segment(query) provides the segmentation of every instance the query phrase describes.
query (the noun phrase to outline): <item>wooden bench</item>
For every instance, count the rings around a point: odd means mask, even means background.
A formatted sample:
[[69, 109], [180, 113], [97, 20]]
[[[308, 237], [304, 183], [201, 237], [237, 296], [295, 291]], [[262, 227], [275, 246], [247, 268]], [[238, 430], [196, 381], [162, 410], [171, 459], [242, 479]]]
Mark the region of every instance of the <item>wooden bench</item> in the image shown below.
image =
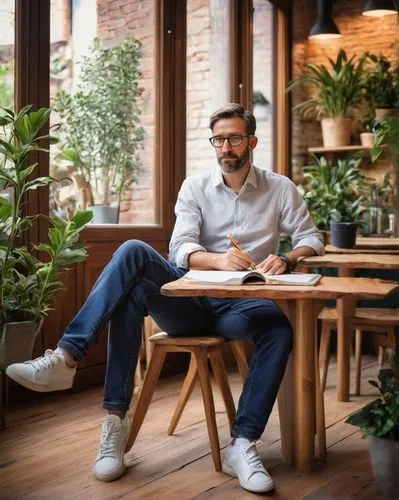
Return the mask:
[[[378, 365], [382, 366], [386, 347], [396, 349], [395, 326], [399, 325], [399, 308], [395, 309], [375, 308], [356, 308], [355, 314], [351, 319], [353, 327], [355, 330], [355, 359], [356, 367], [355, 394], [360, 395], [361, 354], [362, 333], [367, 330], [375, 332], [382, 332], [387, 334], [387, 346], [379, 346]], [[329, 354], [331, 330], [333, 330], [337, 322], [337, 312], [336, 308], [325, 307], [318, 316], [322, 324], [319, 359], [321, 374], [321, 387], [323, 392], [325, 390], [329, 359]]]

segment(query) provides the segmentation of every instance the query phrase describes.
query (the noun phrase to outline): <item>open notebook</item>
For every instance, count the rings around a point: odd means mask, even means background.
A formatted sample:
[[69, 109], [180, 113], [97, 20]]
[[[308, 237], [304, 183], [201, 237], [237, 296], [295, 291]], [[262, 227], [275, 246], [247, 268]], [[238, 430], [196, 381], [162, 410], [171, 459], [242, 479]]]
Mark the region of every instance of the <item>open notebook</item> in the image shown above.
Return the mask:
[[264, 283], [268, 284], [297, 285], [307, 286], [316, 284], [322, 276], [319, 274], [295, 273], [275, 275], [267, 275], [259, 271], [213, 271], [191, 270], [182, 278], [191, 281], [210, 284], [236, 285], [245, 284], [260, 284]]

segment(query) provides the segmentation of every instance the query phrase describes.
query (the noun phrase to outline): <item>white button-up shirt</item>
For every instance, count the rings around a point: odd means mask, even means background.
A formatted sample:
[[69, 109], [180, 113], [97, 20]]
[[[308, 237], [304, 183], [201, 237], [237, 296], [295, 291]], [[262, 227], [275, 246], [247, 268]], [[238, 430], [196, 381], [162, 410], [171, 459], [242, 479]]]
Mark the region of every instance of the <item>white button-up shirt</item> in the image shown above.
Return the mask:
[[319, 256], [324, 253], [322, 238], [312, 220], [301, 196], [292, 181], [286, 177], [251, 166], [244, 184], [238, 194], [224, 183], [221, 170], [219, 166], [210, 172], [199, 174], [186, 178], [181, 187], [175, 209], [176, 221], [170, 244], [169, 260], [179, 267], [188, 268], [188, 256], [195, 251], [204, 251], [223, 253], [231, 249], [231, 244], [227, 237], [230, 233], [242, 249], [250, 254], [253, 261], [258, 264], [271, 253], [275, 254], [278, 249], [280, 234], [284, 232], [291, 236], [294, 248], [305, 246], [313, 248]]

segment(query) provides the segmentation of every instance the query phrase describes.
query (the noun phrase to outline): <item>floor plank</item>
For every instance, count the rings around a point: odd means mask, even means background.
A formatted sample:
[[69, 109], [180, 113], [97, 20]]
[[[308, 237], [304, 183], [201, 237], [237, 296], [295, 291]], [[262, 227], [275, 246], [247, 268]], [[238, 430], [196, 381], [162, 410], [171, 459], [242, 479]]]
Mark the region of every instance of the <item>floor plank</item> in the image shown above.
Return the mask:
[[[167, 437], [166, 432], [182, 380], [180, 376], [160, 381], [144, 423], [133, 448], [126, 458], [128, 470], [124, 477], [112, 483], [102, 483], [93, 477], [91, 467], [97, 451], [102, 415], [101, 405], [102, 389], [98, 388], [78, 393], [61, 393], [50, 395], [29, 405], [12, 407], [8, 413], [8, 428], [0, 434], [0, 499], [109, 499], [124, 498], [151, 499], [239, 499], [254, 498], [253, 494], [240, 488], [236, 479], [214, 471], [199, 388], [195, 388], [175, 434]], [[281, 458], [281, 446], [277, 408], [274, 409], [259, 449], [265, 464], [275, 480], [276, 488], [272, 498], [289, 500], [370, 499], [378, 499], [374, 486], [366, 442], [361, 437], [357, 428], [345, 424], [346, 416], [377, 396], [375, 389], [367, 385], [367, 380], [375, 376], [377, 371], [376, 357], [363, 357], [362, 396], [352, 397], [350, 403], [337, 403], [335, 390], [336, 366], [331, 363], [325, 396], [328, 457], [327, 463], [317, 463], [314, 471], [309, 474], [299, 473], [287, 466]], [[215, 389], [215, 402], [222, 454], [229, 440], [228, 422], [221, 398]], [[241, 383], [237, 374], [230, 374], [230, 381], [236, 402], [241, 390]]]

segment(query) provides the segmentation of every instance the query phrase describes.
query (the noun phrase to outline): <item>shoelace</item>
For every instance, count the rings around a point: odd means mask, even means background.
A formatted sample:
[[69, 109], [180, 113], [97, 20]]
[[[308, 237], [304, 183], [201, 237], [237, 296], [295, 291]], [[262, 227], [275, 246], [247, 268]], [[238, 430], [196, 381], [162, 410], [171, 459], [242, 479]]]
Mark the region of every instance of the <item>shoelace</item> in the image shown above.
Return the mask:
[[52, 350], [47, 348], [44, 355], [35, 359], [31, 361], [26, 362], [31, 365], [36, 371], [43, 371], [54, 366], [58, 361], [62, 359], [59, 355]]
[[241, 448], [243, 457], [245, 461], [251, 468], [261, 470], [263, 473], [264, 468], [261, 460], [257, 452], [256, 446], [262, 444], [262, 440], [257, 440], [259, 441], [254, 441], [249, 443], [247, 447], [242, 446]]
[[103, 425], [100, 447], [99, 455], [97, 459], [98, 460], [105, 457], [110, 457], [115, 458], [116, 454], [117, 443], [119, 436], [121, 428], [120, 426], [118, 427], [112, 422], [105, 421]]

